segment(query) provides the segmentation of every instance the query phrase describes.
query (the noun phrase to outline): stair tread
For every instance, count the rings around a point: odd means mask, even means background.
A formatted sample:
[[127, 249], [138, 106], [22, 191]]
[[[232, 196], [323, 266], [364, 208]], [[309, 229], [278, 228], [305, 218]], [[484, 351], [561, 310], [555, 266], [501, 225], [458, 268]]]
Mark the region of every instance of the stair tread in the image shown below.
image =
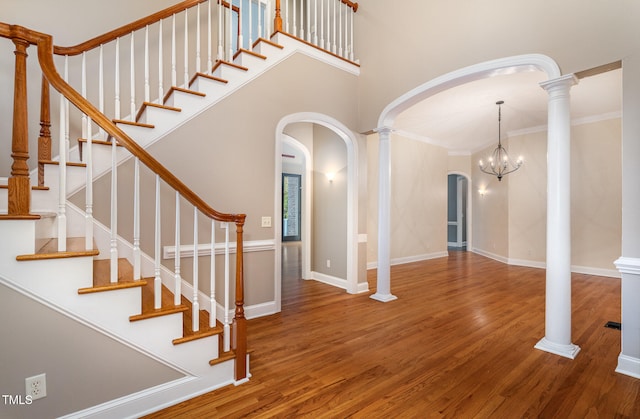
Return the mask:
[[[66, 162], [66, 166], [77, 167], [86, 167], [86, 163], [76, 162]], [[59, 161], [47, 160], [39, 160], [39, 164], [44, 164], [59, 165]]]
[[[49, 187], [45, 186], [36, 185], [32, 185], [31, 188], [31, 190], [49, 190]], [[0, 184], [0, 189], [8, 189], [8, 185], [6, 184]]]
[[139, 123], [139, 122], [123, 120], [118, 119], [114, 119], [113, 122], [117, 124], [121, 124], [140, 127], [153, 129], [155, 126], [151, 124]]
[[87, 250], [85, 247], [85, 237], [72, 237], [67, 239], [66, 251], [58, 251], [58, 238], [49, 238], [36, 240], [36, 251], [34, 254], [18, 255], [15, 259], [19, 261], [51, 259], [90, 256], [95, 256], [99, 254], [98, 249], [91, 249]]
[[190, 87], [195, 81], [198, 77], [202, 77], [211, 80], [225, 84], [227, 84], [229, 80], [222, 79], [222, 78], [211, 75], [205, 73], [197, 72], [192, 78], [189, 83]]
[[204, 97], [207, 95], [204, 93], [174, 86], [169, 89], [169, 90], [165, 95], [163, 99], [163, 103], [166, 103], [168, 99], [174, 91], [176, 91], [194, 95], [202, 97]]
[[[221, 352], [218, 357], [219, 358], [212, 359], [208, 362], [211, 366], [216, 365], [221, 363], [235, 358], [236, 356], [235, 350], [232, 349], [226, 352]], [[247, 354], [249, 354], [253, 353], [253, 350], [246, 350]]]
[[[112, 146], [112, 142], [108, 140], [100, 140], [92, 139], [91, 143], [94, 144], [98, 144], [103, 145]], [[88, 143], [88, 139], [82, 138], [78, 138], [78, 142], [81, 144], [86, 143]], [[120, 147], [123, 145], [119, 144], [116, 140], [116, 146]]]
[[217, 60], [212, 69], [212, 72], [216, 70], [219, 67], [223, 65], [229, 66], [243, 71], [248, 71], [248, 68], [234, 63], [222, 60]]
[[281, 49], [285, 48], [283, 46], [265, 38], [262, 38], [262, 37], [255, 40], [252, 46], [252, 47], [256, 48], [254, 47], [261, 42], [263, 42], [267, 44], [277, 48]]
[[253, 51], [242, 48], [241, 48], [234, 54], [233, 59], [235, 60], [241, 53], [245, 53], [261, 59], [265, 60], [268, 58], [267, 57], [263, 55]]
[[173, 339], [173, 344], [176, 345], [198, 339], [220, 334], [223, 334], [223, 326], [217, 321], [215, 327], [209, 327], [209, 313], [205, 310], [199, 310], [199, 329], [196, 333], [192, 329], [192, 304], [186, 297], [182, 296], [182, 304], [188, 307], [188, 310], [184, 312], [183, 319], [183, 336], [180, 338]]
[[142, 288], [142, 307], [141, 312], [142, 313], [130, 316], [130, 321], [137, 321], [171, 314], [180, 313], [189, 309], [186, 305], [174, 305], [173, 295], [169, 289], [162, 284], [162, 288], [161, 309], [154, 309], [154, 278], [145, 278], [147, 283]]
[[133, 266], [125, 259], [121, 257], [118, 261], [118, 273], [117, 282], [113, 283], [110, 282], [110, 265], [111, 261], [109, 259], [93, 260], [93, 287], [83, 288], [77, 290], [79, 294], [98, 292], [136, 287], [141, 287], [147, 284], [144, 278], [134, 282], [133, 275]]
[[147, 107], [152, 107], [154, 108], [167, 110], [176, 112], [180, 112], [183, 110], [180, 108], [149, 102], [143, 102], [143, 104], [137, 114], [135, 119], [137, 122], [141, 118], [144, 111]]

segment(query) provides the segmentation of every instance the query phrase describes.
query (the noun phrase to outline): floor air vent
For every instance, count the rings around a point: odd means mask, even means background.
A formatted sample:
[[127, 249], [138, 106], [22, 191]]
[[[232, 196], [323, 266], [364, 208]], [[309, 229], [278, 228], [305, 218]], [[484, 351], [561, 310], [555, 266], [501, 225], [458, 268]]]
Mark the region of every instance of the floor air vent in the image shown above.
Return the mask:
[[621, 330], [621, 323], [617, 322], [609, 321], [605, 324], [605, 327], [618, 330]]

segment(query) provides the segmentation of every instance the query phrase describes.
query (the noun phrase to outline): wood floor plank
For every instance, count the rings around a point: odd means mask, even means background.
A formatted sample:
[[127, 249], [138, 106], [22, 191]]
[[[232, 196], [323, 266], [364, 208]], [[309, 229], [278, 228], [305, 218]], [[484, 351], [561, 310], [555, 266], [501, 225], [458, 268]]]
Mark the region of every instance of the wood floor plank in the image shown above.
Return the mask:
[[[517, 417], [630, 418], [640, 417], [640, 380], [615, 373], [620, 347], [620, 332], [603, 326], [608, 321], [620, 321], [620, 279], [573, 274], [573, 341], [582, 348], [576, 359], [571, 361], [533, 348], [544, 335], [545, 270], [510, 266], [467, 252], [451, 252], [450, 257], [392, 267], [392, 291], [398, 298], [397, 302], [381, 303], [370, 299], [369, 294], [351, 295], [328, 285], [300, 279], [300, 267], [283, 262], [282, 313], [248, 321], [248, 340], [254, 351], [251, 357], [251, 381], [237, 387], [226, 387], [152, 414], [148, 418], [201, 417], [231, 418], [250, 417], [376, 418], [380, 417], [505, 418]], [[283, 260], [292, 252], [300, 252], [294, 245], [283, 246]], [[375, 271], [369, 271], [369, 286], [375, 292]]]

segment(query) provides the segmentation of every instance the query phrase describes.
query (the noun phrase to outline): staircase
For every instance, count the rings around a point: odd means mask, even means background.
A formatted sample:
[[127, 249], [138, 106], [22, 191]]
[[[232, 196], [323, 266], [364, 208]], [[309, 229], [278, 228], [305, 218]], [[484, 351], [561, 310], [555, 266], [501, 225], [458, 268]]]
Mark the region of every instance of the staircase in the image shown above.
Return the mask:
[[[241, 48], [225, 59], [221, 58], [205, 71], [196, 71], [180, 85], [173, 79], [172, 87], [155, 100], [146, 99], [127, 116], [107, 115], [88, 102], [85, 83], [74, 90], [56, 71], [52, 56], [39, 59], [49, 84], [61, 92], [58, 155], [39, 151], [39, 168], [20, 178], [29, 180], [30, 193], [19, 192], [13, 175], [7, 188], [0, 179], [0, 218], [0, 283], [34, 299], [183, 373], [185, 378], [168, 384], [160, 389], [114, 403], [107, 408], [99, 406], [74, 414], [80, 416], [122, 416], [151, 410], [172, 400], [177, 401], [229, 384], [239, 384], [250, 378], [243, 304], [242, 230], [245, 215], [223, 214], [212, 209], [149, 155], [145, 149], [292, 55], [302, 53], [353, 73], [358, 73], [358, 64], [288, 34], [276, 31], [269, 39], [257, 38], [248, 50]], [[224, 273], [222, 291], [215, 293], [220, 281], [216, 277], [215, 257], [211, 257], [209, 293], [203, 292], [198, 273], [199, 257], [194, 257], [193, 277], [186, 281], [180, 274], [180, 241], [176, 242], [176, 259], [172, 270], [161, 261], [160, 216], [160, 193], [156, 194], [156, 238], [145, 238], [134, 230], [133, 240], [126, 240], [117, 233], [118, 204], [112, 191], [110, 227], [93, 218], [92, 183], [101, 176], [112, 176], [112, 185], [117, 185], [118, 166], [135, 157], [136, 167], [144, 166], [156, 175], [156, 190], [168, 186], [176, 191], [175, 237], [180, 237], [180, 206], [190, 205], [194, 212], [194, 231], [199, 231], [198, 218], [211, 223], [210, 255], [223, 253]], [[48, 36], [0, 23], [0, 37], [19, 39], [24, 48], [35, 44], [39, 52], [56, 50]], [[82, 133], [74, 145], [69, 139], [74, 137], [65, 101], [80, 109]], [[84, 191], [86, 198], [86, 208], [76, 207], [68, 198]], [[48, 110], [41, 123], [41, 138], [49, 136]], [[145, 241], [155, 241], [153, 255], [146, 254], [140, 249]], [[236, 245], [235, 267], [229, 263], [230, 249]], [[231, 243], [229, 236], [232, 224], [236, 226], [236, 243]], [[11, 205], [15, 196], [28, 204], [22, 203]], [[192, 243], [202, 243], [195, 232]], [[134, 220], [134, 229], [139, 230], [139, 220]], [[138, 190], [140, 180], [133, 178]], [[235, 304], [230, 303], [235, 293]], [[203, 2], [192, 0], [188, 4]]]

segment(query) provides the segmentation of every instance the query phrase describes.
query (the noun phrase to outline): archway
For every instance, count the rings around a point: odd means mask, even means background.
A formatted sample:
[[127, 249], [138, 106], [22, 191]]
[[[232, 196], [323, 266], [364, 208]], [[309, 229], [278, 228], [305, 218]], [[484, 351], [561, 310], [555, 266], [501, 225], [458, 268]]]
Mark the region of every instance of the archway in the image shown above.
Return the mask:
[[[282, 213], [282, 203], [281, 199], [282, 189], [281, 179], [282, 175], [282, 146], [284, 142], [291, 141], [285, 133], [285, 128], [290, 124], [303, 122], [320, 125], [330, 130], [345, 142], [347, 156], [347, 233], [346, 277], [343, 284], [334, 284], [343, 287], [350, 293], [358, 293], [358, 236], [357, 232], [358, 224], [357, 165], [358, 159], [357, 140], [354, 133], [337, 120], [322, 114], [305, 112], [288, 115], [280, 120], [276, 128], [275, 167], [275, 195], [274, 199], [275, 205], [274, 214], [278, 215]], [[274, 219], [274, 231], [279, 232], [275, 236], [275, 245], [274, 282], [276, 310], [281, 311], [281, 251], [282, 239], [279, 233], [282, 228], [280, 219], [277, 215]], [[311, 219], [307, 210], [307, 215], [303, 217], [302, 229], [308, 238], [311, 231]], [[303, 248], [303, 260], [307, 262], [307, 268], [311, 259], [310, 240], [307, 240]]]

